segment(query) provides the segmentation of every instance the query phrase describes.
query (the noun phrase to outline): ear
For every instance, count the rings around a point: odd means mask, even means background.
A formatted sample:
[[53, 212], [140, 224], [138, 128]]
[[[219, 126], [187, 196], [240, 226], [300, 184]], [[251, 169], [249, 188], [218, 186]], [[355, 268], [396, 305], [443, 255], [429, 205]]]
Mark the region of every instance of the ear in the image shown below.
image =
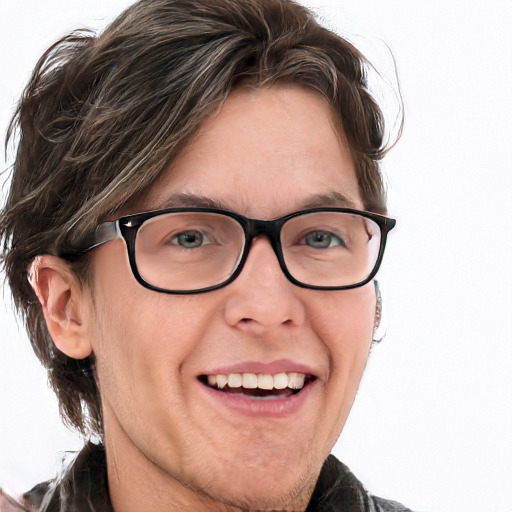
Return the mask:
[[91, 304], [89, 296], [82, 288], [67, 261], [52, 255], [42, 255], [35, 258], [28, 269], [29, 281], [40, 302], [48, 329], [53, 341], [58, 349], [69, 357], [76, 359], [83, 359], [92, 354], [92, 347], [89, 336], [89, 326]]
[[378, 281], [374, 279], [375, 292], [376, 298], [376, 302], [374, 322], [373, 337], [373, 342], [377, 343], [381, 342], [384, 337], [386, 332], [385, 323], [383, 320], [382, 295]]

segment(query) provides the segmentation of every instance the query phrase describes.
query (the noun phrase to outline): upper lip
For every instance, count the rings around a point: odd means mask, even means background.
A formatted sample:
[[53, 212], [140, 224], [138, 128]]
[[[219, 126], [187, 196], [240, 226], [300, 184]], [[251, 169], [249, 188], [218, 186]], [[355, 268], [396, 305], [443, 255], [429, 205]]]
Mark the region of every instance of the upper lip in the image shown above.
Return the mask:
[[237, 373], [241, 373], [268, 374], [272, 375], [280, 373], [293, 373], [291, 372], [306, 374], [314, 377], [318, 377], [318, 373], [314, 369], [307, 365], [286, 359], [282, 359], [269, 362], [254, 361], [236, 362], [238, 363], [212, 368], [202, 374], [205, 375], [216, 375], [220, 374], [227, 375]]

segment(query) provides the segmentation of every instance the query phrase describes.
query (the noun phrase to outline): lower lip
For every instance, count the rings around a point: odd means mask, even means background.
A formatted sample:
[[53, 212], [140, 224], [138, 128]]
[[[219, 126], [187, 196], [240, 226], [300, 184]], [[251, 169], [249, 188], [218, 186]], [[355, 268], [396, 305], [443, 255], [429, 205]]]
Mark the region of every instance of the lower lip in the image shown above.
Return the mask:
[[255, 398], [241, 394], [234, 394], [217, 390], [209, 387], [201, 383], [199, 383], [208, 398], [217, 404], [221, 404], [233, 411], [248, 416], [270, 418], [283, 418], [297, 413], [301, 410], [316, 388], [318, 380], [314, 380], [313, 382], [309, 382], [300, 392], [283, 398], [267, 399], [261, 399]]

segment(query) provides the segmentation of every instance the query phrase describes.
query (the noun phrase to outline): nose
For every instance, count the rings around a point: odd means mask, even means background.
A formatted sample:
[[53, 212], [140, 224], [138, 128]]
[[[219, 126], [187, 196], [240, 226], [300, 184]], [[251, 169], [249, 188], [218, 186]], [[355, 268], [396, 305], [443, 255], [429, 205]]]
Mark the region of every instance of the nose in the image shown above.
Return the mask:
[[303, 324], [305, 317], [304, 305], [299, 296], [302, 290], [288, 281], [281, 268], [269, 241], [266, 237], [258, 237], [253, 239], [249, 253], [242, 272], [226, 289], [229, 293], [224, 312], [226, 322], [233, 327], [258, 334], [281, 327], [290, 328], [296, 327]]

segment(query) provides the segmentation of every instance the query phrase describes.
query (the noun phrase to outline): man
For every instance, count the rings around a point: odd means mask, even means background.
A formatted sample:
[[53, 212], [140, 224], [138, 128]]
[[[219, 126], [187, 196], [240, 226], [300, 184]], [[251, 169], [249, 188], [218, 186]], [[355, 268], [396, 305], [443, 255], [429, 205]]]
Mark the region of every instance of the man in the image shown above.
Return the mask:
[[329, 454], [346, 421], [362, 375], [380, 315], [379, 290], [374, 280], [393, 221], [385, 216], [385, 201], [378, 161], [384, 154], [382, 114], [366, 88], [364, 58], [346, 41], [318, 25], [306, 8], [281, 0], [196, 1], [146, 0], [133, 5], [98, 37], [75, 33], [54, 45], [40, 61], [20, 103], [14, 122], [21, 134], [10, 193], [0, 221], [5, 267], [16, 304], [25, 316], [31, 343], [47, 369], [65, 419], [83, 434], [99, 436], [102, 444], [88, 443], [65, 475], [25, 497], [25, 505], [43, 510], [295, 510], [408, 510], [398, 504], [371, 496], [347, 469]]

